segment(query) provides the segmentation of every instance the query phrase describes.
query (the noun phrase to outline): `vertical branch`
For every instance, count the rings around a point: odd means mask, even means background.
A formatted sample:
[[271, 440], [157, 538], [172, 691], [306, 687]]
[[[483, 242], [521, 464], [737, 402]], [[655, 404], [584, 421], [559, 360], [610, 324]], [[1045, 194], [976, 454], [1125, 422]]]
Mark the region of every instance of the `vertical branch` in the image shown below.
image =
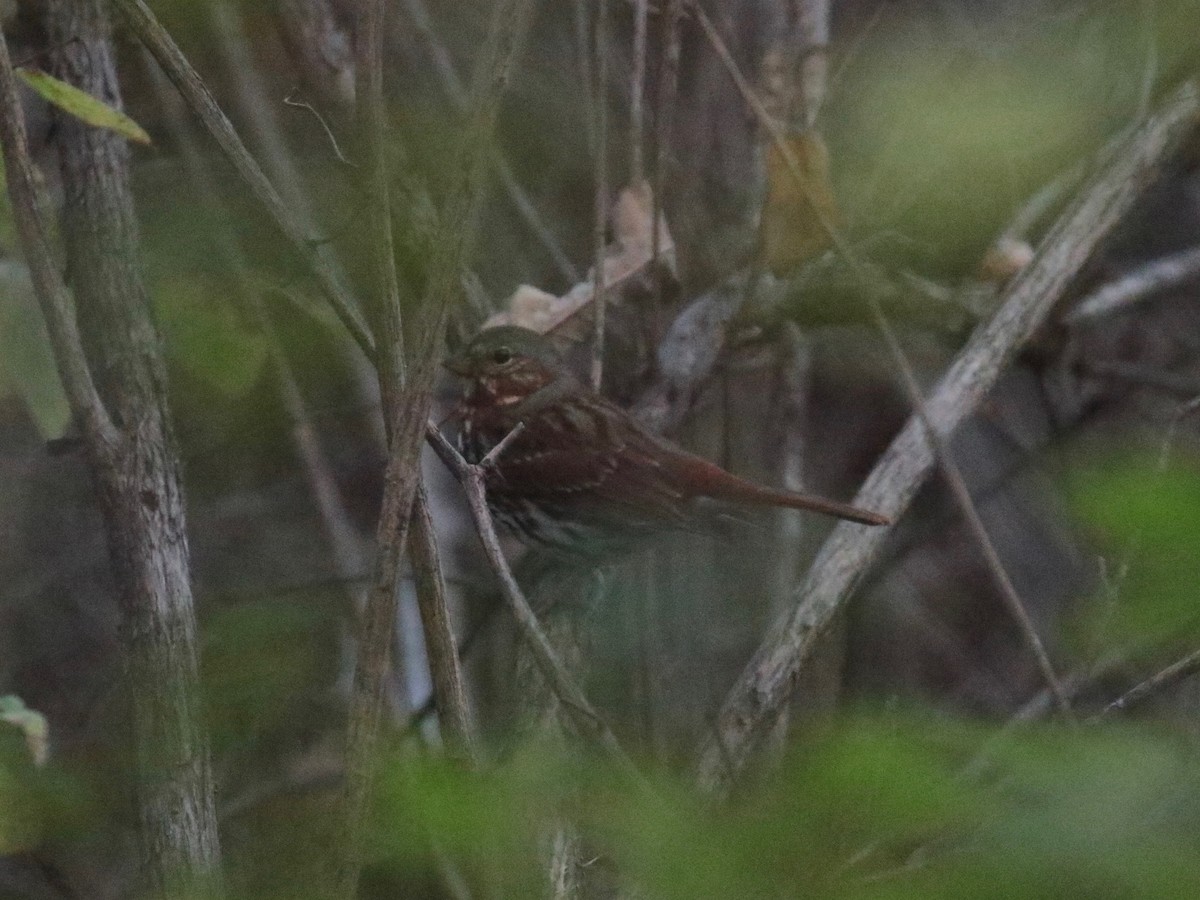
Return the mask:
[[[360, 0], [356, 8], [355, 50], [357, 121], [363, 164], [362, 195], [366, 203], [372, 295], [368, 306], [376, 341], [375, 362], [380, 389], [389, 456], [388, 475], [397, 455], [395, 420], [406, 382], [404, 341], [397, 274], [394, 262], [388, 175], [384, 153], [384, 112], [382, 88], [382, 42], [385, 6], [382, 0]], [[357, 893], [370, 791], [373, 783], [386, 688], [392, 665], [393, 632], [397, 614], [399, 579], [399, 559], [406, 537], [407, 522], [419, 480], [419, 457], [408, 459], [405, 488], [411, 483], [402, 509], [393, 509], [399, 527], [386, 530], [382, 513], [377, 536], [380, 558], [387, 568], [377, 568], [377, 577], [360, 617], [347, 737], [345, 830], [337, 878], [339, 895], [350, 898]], [[384, 509], [396, 501], [395, 481], [385, 480]]]
[[592, 387], [599, 392], [602, 387], [607, 298], [605, 272], [606, 240], [608, 213], [607, 130], [607, 79], [608, 35], [607, 31], [608, 9], [607, 0], [598, 0], [594, 30], [595, 76], [594, 102], [595, 168], [594, 277], [594, 340], [591, 373]]
[[409, 540], [409, 550], [416, 581], [416, 590], [430, 666], [434, 696], [443, 737], [451, 753], [469, 763], [476, 762], [476, 748], [458, 648], [454, 636], [433, 523], [423, 485], [414, 503], [413, 523]]
[[87, 437], [90, 452], [106, 463], [110, 462], [120, 439], [94, 384], [77, 325], [72, 299], [61, 274], [50, 243], [38, 196], [39, 179], [29, 154], [25, 123], [6, 43], [0, 30], [0, 140], [3, 144], [6, 178], [16, 226], [37, 298], [50, 337], [57, 368], [74, 418]]
[[377, 558], [375, 574], [360, 629], [359, 658], [351, 704], [348, 743], [347, 795], [339, 878], [339, 895], [353, 897], [360, 874], [367, 806], [379, 740], [380, 714], [402, 553], [407, 540], [414, 498], [420, 483], [420, 453], [451, 307], [462, 296], [461, 270], [474, 242], [491, 142], [503, 94], [532, 15], [533, 0], [498, 0], [476, 70], [464, 134], [457, 147], [451, 170], [457, 176], [430, 236], [427, 283], [406, 347], [404, 389], [393, 392], [384, 411], [389, 437], [389, 456], [384, 475], [384, 491], [377, 530]]
[[[201, 723], [198, 678], [198, 645], [179, 464], [167, 407], [165, 366], [142, 278], [138, 230], [128, 178], [128, 148], [123, 137], [61, 114], [58, 137], [64, 189], [70, 200], [61, 214], [69, 267], [73, 274], [81, 330], [76, 332], [65, 287], [54, 269], [38, 208], [8, 53], [0, 45], [0, 120], [9, 182], [21, 235], [69, 398], [84, 427], [123, 614], [123, 633], [137, 765], [139, 829], [146, 877], [155, 896], [176, 896], [219, 887], [220, 856], [207, 735]], [[116, 109], [121, 103], [105, 5], [96, 0], [52, 0], [45, 5], [47, 31], [58, 76]], [[98, 366], [99, 378], [92, 383], [87, 360]]]

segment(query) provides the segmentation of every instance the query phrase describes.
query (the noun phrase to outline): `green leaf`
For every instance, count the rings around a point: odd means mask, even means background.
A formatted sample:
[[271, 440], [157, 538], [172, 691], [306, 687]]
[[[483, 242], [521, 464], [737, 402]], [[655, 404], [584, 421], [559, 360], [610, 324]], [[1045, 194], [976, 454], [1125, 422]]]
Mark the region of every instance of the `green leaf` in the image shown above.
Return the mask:
[[1081, 467], [1070, 479], [1071, 502], [1082, 520], [1093, 528], [1116, 576], [1121, 564], [1128, 556], [1129, 569], [1117, 583], [1116, 607], [1101, 614], [1113, 618], [1107, 627], [1123, 640], [1162, 640], [1194, 633], [1200, 626], [1195, 590], [1195, 548], [1200, 529], [1200, 466], [1178, 463], [1160, 471], [1152, 458], [1129, 454], [1096, 461]]
[[9, 695], [0, 697], [0, 720], [18, 728], [23, 732], [28, 749], [36, 765], [41, 766], [47, 762], [49, 750], [49, 729], [47, 721], [43, 715], [33, 710], [28, 709], [19, 697]]
[[135, 142], [147, 145], [151, 143], [150, 136], [139, 124], [122, 112], [106, 104], [87, 93], [41, 71], [17, 68], [16, 72], [22, 80], [46, 101], [90, 125], [111, 130]]

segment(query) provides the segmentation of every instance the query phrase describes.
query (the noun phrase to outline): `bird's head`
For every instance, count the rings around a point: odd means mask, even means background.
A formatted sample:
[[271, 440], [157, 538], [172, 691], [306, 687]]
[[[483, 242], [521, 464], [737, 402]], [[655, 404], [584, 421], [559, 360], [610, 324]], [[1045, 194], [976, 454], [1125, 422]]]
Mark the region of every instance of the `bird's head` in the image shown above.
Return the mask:
[[563, 377], [563, 372], [557, 351], [549, 339], [531, 330], [515, 326], [499, 326], [483, 330], [458, 352], [444, 362], [447, 369], [468, 381], [467, 391], [468, 397], [502, 406], [514, 405], [549, 384]]

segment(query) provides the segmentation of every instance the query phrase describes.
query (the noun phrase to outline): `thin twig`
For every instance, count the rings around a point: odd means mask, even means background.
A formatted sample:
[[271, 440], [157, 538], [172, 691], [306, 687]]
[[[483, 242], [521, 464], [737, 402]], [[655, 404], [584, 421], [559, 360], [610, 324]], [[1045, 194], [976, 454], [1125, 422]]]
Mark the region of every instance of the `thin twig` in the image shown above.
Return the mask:
[[576, 728], [599, 747], [624, 771], [639, 779], [636, 768], [622, 749], [608, 725], [593, 707], [561, 661], [513, 575], [504, 556], [486, 498], [486, 464], [472, 465], [463, 458], [433, 423], [428, 423], [426, 433], [429, 443], [462, 486], [480, 539], [492, 569], [500, 583], [503, 595], [532, 654], [536, 665], [546, 679]]
[[1200, 246], [1151, 261], [1102, 286], [1079, 302], [1065, 317], [1065, 321], [1072, 324], [1085, 322], [1107, 315], [1127, 310], [1139, 303], [1194, 279], [1200, 278]]
[[801, 123], [806, 130], [814, 130], [825, 103], [828, 75], [828, 50], [830, 35], [831, 0], [801, 0], [797, 5], [797, 27], [800, 57], [799, 66], [799, 86], [802, 102]]
[[[607, 300], [605, 263], [607, 244], [608, 202], [607, 127], [608, 31], [608, 0], [598, 0], [594, 30], [594, 46], [596, 74], [595, 90], [593, 94], [595, 149], [594, 159], [595, 175], [594, 266], [593, 282], [594, 332], [591, 368], [592, 387], [598, 392], [602, 389]], [[651, 222], [652, 231], [657, 231], [657, 223]]]
[[1176, 685], [1200, 671], [1200, 650], [1196, 650], [1150, 677], [1129, 690], [1106, 706], [1101, 712], [1089, 720], [1089, 725], [1117, 713], [1127, 711], [1143, 703], [1152, 697]]
[[486, 467], [494, 465], [496, 461], [507, 449], [510, 445], [524, 430], [525, 426], [524, 422], [518, 422], [516, 426], [499, 442], [488, 452], [479, 465]]
[[362, 351], [370, 358], [375, 354], [373, 340], [360, 315], [357, 303], [338, 275], [338, 268], [327, 243], [306, 232], [248, 150], [207, 86], [171, 37], [142, 0], [113, 0], [133, 32], [152, 54], [258, 200], [305, 261], [338, 316]]
[[357, 168], [357, 164], [350, 160], [345, 156], [333, 131], [319, 111], [310, 102], [295, 99], [299, 89], [295, 89], [282, 99], [283, 105], [308, 111], [321, 127], [338, 161], [351, 168]]
[[[1126, 214], [1166, 158], [1195, 127], [1200, 110], [1195, 84], [1187, 82], [1165, 100], [1157, 113], [1105, 151], [1102, 165], [1046, 236], [1033, 262], [1010, 282], [993, 317], [976, 330], [926, 401], [927, 417], [940, 434], [951, 434], [989, 391], [1008, 360], [1041, 323], [1102, 238]], [[716, 726], [730, 754], [735, 771], [726, 771], [716, 738], [707, 738], [701, 748], [697, 777], [702, 786], [715, 791], [727, 789], [733, 774], [746, 764], [760, 736], [767, 733], [791, 693], [797, 674], [817, 645], [818, 639], [883, 546], [887, 531], [839, 523], [819, 553], [802, 585], [795, 591], [793, 609], [773, 627], [726, 698]], [[937, 461], [927, 439], [925, 424], [913, 415], [873, 470], [854, 502], [898, 519]]]

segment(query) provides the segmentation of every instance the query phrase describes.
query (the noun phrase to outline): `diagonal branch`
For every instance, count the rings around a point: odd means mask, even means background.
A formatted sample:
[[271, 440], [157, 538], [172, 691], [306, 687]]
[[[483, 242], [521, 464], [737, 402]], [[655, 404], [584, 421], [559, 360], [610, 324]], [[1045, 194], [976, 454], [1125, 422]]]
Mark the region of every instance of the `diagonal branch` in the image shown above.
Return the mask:
[[1139, 705], [1154, 696], [1180, 683], [1190, 677], [1200, 672], [1200, 650], [1195, 650], [1135, 686], [1110, 703], [1090, 720], [1089, 725], [1100, 721], [1116, 713], [1126, 711]]
[[[978, 327], [925, 403], [930, 424], [941, 434], [951, 435], [990, 390], [1005, 365], [1045, 319], [1067, 285], [1118, 221], [1125, 215], [1161, 165], [1195, 127], [1200, 110], [1196, 86], [1188, 81], [1164, 102], [1159, 110], [1107, 152], [1096, 173], [1046, 236], [1034, 261], [1011, 282], [994, 317]], [[886, 537], [886, 531], [842, 523], [831, 534], [795, 595], [793, 609], [778, 621], [748, 664], [722, 705], [715, 731], [702, 745], [696, 773], [701, 786], [714, 791], [724, 791], [747, 763], [760, 736], [768, 731], [791, 694], [797, 674], [814, 649], [820, 634], [846, 602], [855, 585], [878, 554]], [[860, 490], [856, 502], [898, 519], [932, 470], [936, 460], [923, 423], [914, 415], [894, 440]]]

